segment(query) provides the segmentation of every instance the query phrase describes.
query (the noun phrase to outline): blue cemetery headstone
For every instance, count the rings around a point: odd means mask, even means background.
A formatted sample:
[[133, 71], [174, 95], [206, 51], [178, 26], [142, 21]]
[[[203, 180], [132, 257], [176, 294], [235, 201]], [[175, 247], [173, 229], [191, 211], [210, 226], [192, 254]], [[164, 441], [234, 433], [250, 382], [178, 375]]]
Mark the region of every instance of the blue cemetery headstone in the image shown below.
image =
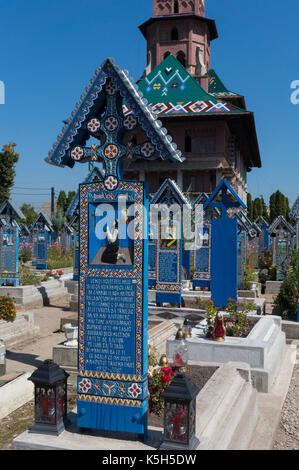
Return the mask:
[[[257, 224], [253, 223], [252, 227], [254, 230], [256, 235], [249, 240], [249, 245], [252, 250], [253, 256], [253, 264], [255, 268], [258, 268], [259, 262], [259, 257], [261, 253], [260, 247], [261, 245], [264, 241], [264, 234], [262, 230]], [[260, 242], [262, 238], [263, 242]]]
[[276, 265], [276, 279], [279, 281], [283, 280], [286, 274], [288, 268], [290, 264], [292, 252], [294, 245], [294, 241], [296, 233], [294, 228], [287, 222], [283, 216], [278, 216], [274, 221], [269, 228], [269, 235], [272, 241], [271, 243], [273, 256], [273, 264]]
[[[46, 161], [57, 166], [74, 166], [75, 162], [96, 162], [102, 160], [104, 164], [104, 181], [81, 183], [79, 197], [80, 219], [79, 316], [78, 380], [77, 423], [79, 427], [142, 434], [146, 440], [147, 425], [148, 315], [148, 221], [146, 216], [148, 197], [147, 183], [136, 181], [126, 181], [122, 179], [122, 160], [134, 161], [139, 158], [152, 159], [158, 158], [182, 161], [181, 154], [161, 126], [126, 73], [118, 68], [109, 58], [97, 71]], [[129, 137], [139, 130], [145, 131], [146, 141], [136, 144]], [[90, 137], [103, 137], [98, 144], [88, 148], [84, 145]]]
[[297, 321], [299, 321], [299, 196], [298, 196], [291, 210], [290, 216], [292, 219], [296, 221], [296, 245], [297, 253], [298, 271], [298, 294], [297, 313]]
[[60, 239], [60, 243], [61, 247], [64, 252], [68, 252], [71, 248], [73, 239], [73, 229], [68, 225], [70, 224], [64, 224], [64, 225], [61, 231]]
[[31, 226], [32, 237], [33, 241], [33, 259], [32, 264], [38, 269], [47, 269], [47, 256], [49, 233], [53, 233], [53, 227], [51, 222], [45, 213], [40, 212]]
[[19, 234], [20, 228], [15, 219], [25, 219], [23, 214], [12, 201], [6, 200], [0, 208], [0, 286], [4, 285], [11, 286], [19, 286], [19, 266], [18, 262], [19, 246]]
[[269, 231], [268, 231], [270, 224], [261, 216], [260, 216], [255, 220], [255, 224], [259, 226], [262, 232], [259, 238], [259, 252], [260, 254], [264, 251], [269, 249]]
[[[257, 231], [254, 227], [252, 223], [247, 217], [245, 213], [241, 210], [234, 215], [235, 219], [236, 218], [238, 226], [238, 288], [243, 290], [244, 286], [245, 274], [245, 270], [247, 263], [247, 255], [249, 243], [251, 242], [251, 249], [255, 249], [253, 241], [257, 236]], [[258, 260], [258, 250], [256, 249], [254, 253], [254, 264], [256, 264]]]
[[22, 244], [29, 243], [30, 239], [30, 232], [28, 228], [25, 224], [21, 223], [19, 225], [20, 229], [19, 236], [19, 241], [20, 245]]
[[[184, 205], [191, 213], [191, 205], [173, 180], [166, 179], [152, 199], [151, 202], [151, 213], [155, 206], [162, 208], [161, 219], [157, 218], [158, 230], [158, 235], [156, 259], [157, 267], [156, 296], [156, 302], [158, 306], [164, 303], [172, 303], [181, 306], [182, 298], [182, 259], [183, 245], [182, 241], [183, 229], [183, 209]], [[171, 208], [175, 209], [172, 213]], [[167, 213], [170, 208], [170, 213]]]
[[158, 244], [157, 235], [157, 228], [156, 224], [150, 222], [149, 226], [149, 230], [148, 253], [148, 282], [150, 287], [156, 287], [157, 273], [157, 242]]
[[[209, 208], [205, 211], [204, 216], [203, 225], [197, 221], [195, 216], [195, 248], [193, 258], [193, 290], [197, 287], [210, 289], [211, 279], [211, 219], [220, 215], [220, 213], [217, 208]], [[204, 204], [209, 198], [206, 193], [201, 193], [193, 204], [193, 211], [195, 212], [197, 207]]]
[[[229, 218], [226, 211], [231, 208], [242, 208], [246, 209], [246, 206], [226, 180], [227, 179], [223, 178], [204, 205], [204, 210], [211, 206], [222, 210], [220, 218], [211, 220], [211, 298], [217, 307], [226, 306], [230, 298], [237, 300], [238, 270], [237, 243], [237, 222], [236, 218]], [[217, 196], [221, 196], [221, 200], [215, 200]], [[229, 195], [235, 200], [229, 200]]]

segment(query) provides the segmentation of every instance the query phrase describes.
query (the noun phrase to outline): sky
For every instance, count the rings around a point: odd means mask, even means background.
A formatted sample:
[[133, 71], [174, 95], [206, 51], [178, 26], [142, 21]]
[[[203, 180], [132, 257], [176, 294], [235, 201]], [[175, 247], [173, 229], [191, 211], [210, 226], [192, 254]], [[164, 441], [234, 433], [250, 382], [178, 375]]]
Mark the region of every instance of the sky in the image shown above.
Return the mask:
[[[0, 104], [0, 147], [9, 142], [15, 142], [20, 156], [16, 169], [15, 185], [12, 192], [12, 199], [20, 206], [24, 202], [32, 204], [37, 211], [43, 202], [50, 199], [50, 188], [54, 186], [56, 196], [62, 188], [67, 192], [78, 188], [78, 184], [87, 177], [88, 169], [86, 165], [75, 165], [74, 169], [53, 167], [44, 161], [62, 129], [64, 119], [69, 117], [94, 72], [107, 57], [112, 57], [121, 68], [127, 69], [136, 81], [142, 74], [146, 64], [146, 41], [137, 27], [152, 16], [152, 0], [50, 0], [0, 0], [0, 80], [5, 86], [5, 104]], [[299, 89], [299, 30], [298, 26], [299, 2], [295, 0], [206, 0], [206, 17], [215, 19], [220, 37], [211, 43], [211, 64], [229, 90], [245, 95], [248, 110], [254, 112], [263, 168], [253, 170], [248, 176], [248, 189], [254, 198], [263, 195], [267, 204], [271, 194], [278, 189], [287, 196], [292, 204], [299, 194], [299, 106], [291, 103], [291, 83], [297, 80]]]

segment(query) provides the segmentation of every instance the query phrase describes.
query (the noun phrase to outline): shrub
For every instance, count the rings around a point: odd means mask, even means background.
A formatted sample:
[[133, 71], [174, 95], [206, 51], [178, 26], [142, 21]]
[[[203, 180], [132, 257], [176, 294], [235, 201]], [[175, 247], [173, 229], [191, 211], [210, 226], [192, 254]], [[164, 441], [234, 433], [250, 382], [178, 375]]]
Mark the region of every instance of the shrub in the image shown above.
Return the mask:
[[257, 282], [257, 276], [255, 272], [254, 267], [251, 265], [247, 265], [247, 266], [244, 271], [244, 289], [247, 290], [250, 288], [250, 282]]
[[56, 244], [54, 244], [48, 248], [48, 251], [47, 266], [49, 270], [55, 269], [71, 267], [73, 266], [73, 251], [72, 249], [67, 252], [63, 251], [60, 245]]
[[37, 274], [33, 272], [28, 268], [22, 267], [20, 267], [19, 272], [19, 280], [20, 284], [24, 286], [28, 285], [32, 285], [36, 286], [42, 284], [40, 283], [46, 281], [50, 278], [46, 275], [42, 276]]
[[271, 250], [264, 250], [264, 251], [259, 257], [258, 261], [258, 265], [259, 269], [270, 269], [270, 268], [272, 265], [273, 259], [273, 255]]
[[278, 295], [275, 300], [274, 304], [279, 307], [282, 316], [286, 317], [292, 320], [296, 321], [297, 317], [298, 288], [298, 269], [291, 268], [289, 272], [283, 281]]
[[22, 263], [25, 263], [31, 260], [32, 259], [33, 249], [32, 244], [28, 243], [21, 243], [19, 249], [19, 258]]
[[6, 296], [0, 297], [0, 319], [8, 322], [12, 322], [15, 320], [17, 312], [17, 307], [14, 301], [16, 299], [12, 298], [9, 294]]

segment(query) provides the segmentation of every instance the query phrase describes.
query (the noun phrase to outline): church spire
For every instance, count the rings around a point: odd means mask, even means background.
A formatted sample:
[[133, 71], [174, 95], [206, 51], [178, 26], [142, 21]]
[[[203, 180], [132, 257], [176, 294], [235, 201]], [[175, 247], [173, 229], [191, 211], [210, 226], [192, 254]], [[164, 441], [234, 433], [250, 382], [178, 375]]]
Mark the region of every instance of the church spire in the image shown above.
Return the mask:
[[147, 41], [147, 63], [145, 74], [148, 74], [157, 66], [170, 54], [174, 56], [200, 84], [208, 92], [208, 77], [207, 73], [210, 68], [210, 42], [218, 37], [216, 26], [214, 21], [205, 17], [205, 0], [153, 0], [153, 17], [141, 25], [140, 29]]

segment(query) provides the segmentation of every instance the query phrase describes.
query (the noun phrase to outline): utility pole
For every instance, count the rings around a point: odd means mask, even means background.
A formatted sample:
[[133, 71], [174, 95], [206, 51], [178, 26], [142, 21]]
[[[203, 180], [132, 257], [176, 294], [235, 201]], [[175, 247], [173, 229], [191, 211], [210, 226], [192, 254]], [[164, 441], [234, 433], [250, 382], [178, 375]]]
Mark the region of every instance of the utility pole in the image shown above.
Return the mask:
[[55, 210], [55, 194], [54, 187], [52, 187], [51, 190], [51, 215], [53, 215]]

